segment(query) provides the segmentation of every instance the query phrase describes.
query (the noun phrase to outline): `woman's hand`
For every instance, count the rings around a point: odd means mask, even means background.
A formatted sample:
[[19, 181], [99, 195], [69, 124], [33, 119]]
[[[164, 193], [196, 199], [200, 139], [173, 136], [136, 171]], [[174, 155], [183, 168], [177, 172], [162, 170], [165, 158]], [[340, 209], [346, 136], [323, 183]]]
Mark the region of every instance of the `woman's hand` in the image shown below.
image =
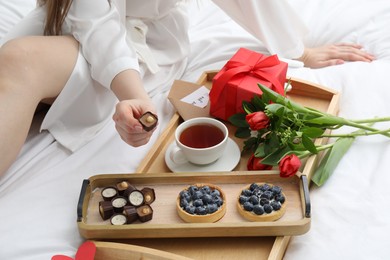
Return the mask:
[[343, 64], [346, 61], [357, 61], [370, 62], [374, 60], [374, 56], [362, 50], [362, 46], [357, 44], [345, 43], [336, 44], [328, 45], [323, 46], [314, 48], [306, 48], [303, 55], [298, 59], [304, 63], [305, 67], [316, 68], [320, 68], [328, 66], [337, 65]]
[[141, 146], [146, 144], [149, 140], [153, 133], [155, 129], [148, 132], [144, 130], [141, 124], [138, 120], [143, 114], [149, 111], [156, 115], [154, 104], [153, 104], [140, 99], [133, 99], [131, 100], [125, 100], [121, 101], [116, 105], [116, 109], [112, 119], [115, 121], [115, 126], [118, 132], [122, 139], [128, 144], [135, 147]]

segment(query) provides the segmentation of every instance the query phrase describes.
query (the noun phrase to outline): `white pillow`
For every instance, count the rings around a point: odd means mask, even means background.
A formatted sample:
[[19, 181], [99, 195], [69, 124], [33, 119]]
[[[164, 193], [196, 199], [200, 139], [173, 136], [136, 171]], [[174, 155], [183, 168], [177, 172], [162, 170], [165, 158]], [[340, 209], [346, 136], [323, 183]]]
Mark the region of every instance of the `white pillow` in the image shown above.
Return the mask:
[[36, 0], [0, 0], [0, 39], [17, 23], [19, 22], [21, 18], [31, 11], [36, 5]]

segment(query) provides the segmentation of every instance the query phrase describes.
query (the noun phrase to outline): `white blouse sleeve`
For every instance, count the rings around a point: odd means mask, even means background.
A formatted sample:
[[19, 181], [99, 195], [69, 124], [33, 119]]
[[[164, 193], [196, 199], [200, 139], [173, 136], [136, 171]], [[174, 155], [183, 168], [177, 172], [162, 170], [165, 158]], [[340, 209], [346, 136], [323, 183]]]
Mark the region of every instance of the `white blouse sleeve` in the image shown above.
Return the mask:
[[126, 43], [126, 31], [121, 19], [120, 15], [115, 5], [108, 0], [74, 0], [67, 16], [66, 23], [74, 37], [79, 41], [83, 55], [90, 65], [92, 78], [93, 78], [104, 86], [109, 88], [114, 77], [120, 72], [127, 69], [133, 69], [139, 71], [138, 59], [135, 50]]
[[221, 9], [246, 30], [258, 39], [263, 42], [271, 54], [277, 54], [285, 58], [298, 58], [303, 54], [304, 48], [303, 39], [308, 30], [304, 24], [287, 1], [281, 0], [213, 0]]
[[36, 7], [22, 19], [8, 32], [4, 36], [0, 41], [0, 47], [9, 40], [24, 36], [39, 35], [43, 35], [44, 22], [46, 15], [46, 11], [41, 7]]

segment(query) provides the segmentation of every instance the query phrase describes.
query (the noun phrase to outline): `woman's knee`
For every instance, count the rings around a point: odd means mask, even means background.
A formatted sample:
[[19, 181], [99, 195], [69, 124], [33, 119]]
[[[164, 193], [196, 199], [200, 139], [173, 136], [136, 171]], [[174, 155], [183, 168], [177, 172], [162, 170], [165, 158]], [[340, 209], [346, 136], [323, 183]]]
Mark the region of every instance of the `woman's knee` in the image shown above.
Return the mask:
[[[0, 48], [0, 88], [12, 87], [14, 91], [19, 89], [25, 93], [29, 92], [42, 98], [57, 96], [65, 84], [72, 71], [77, 59], [78, 49], [78, 42], [71, 37], [61, 36], [63, 37], [56, 37], [33, 36], [14, 39], [7, 42]], [[58, 57], [62, 52], [69, 52], [69, 60], [58, 62]]]
[[[14, 39], [5, 43], [0, 49], [0, 72], [4, 73], [8, 73], [13, 71], [16, 70], [22, 69], [23, 61], [25, 61], [28, 54], [27, 48], [26, 48], [23, 40], [21, 39]], [[1, 76], [5, 76], [7, 75], [3, 75]]]

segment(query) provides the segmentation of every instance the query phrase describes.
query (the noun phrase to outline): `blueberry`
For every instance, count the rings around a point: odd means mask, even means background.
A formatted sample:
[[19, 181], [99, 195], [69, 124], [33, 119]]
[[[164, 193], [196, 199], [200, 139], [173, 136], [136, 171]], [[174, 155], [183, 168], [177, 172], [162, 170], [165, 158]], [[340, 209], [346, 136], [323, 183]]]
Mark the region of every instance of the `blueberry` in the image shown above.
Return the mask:
[[278, 186], [273, 186], [271, 190], [274, 194], [280, 194], [282, 189]]
[[219, 191], [219, 190], [216, 189], [214, 190], [210, 193], [213, 197], [218, 196], [220, 196], [221, 195]]
[[262, 191], [266, 191], [270, 189], [271, 188], [270, 185], [266, 184], [264, 184], [260, 186], [260, 190]]
[[240, 195], [239, 200], [240, 204], [243, 205], [244, 203], [249, 201], [249, 197], [242, 195]]
[[209, 194], [203, 194], [201, 198], [204, 204], [208, 204], [213, 202], [213, 199], [211, 195]]
[[206, 207], [204, 206], [198, 206], [200, 207], [196, 207], [195, 212], [197, 215], [206, 215], [207, 213]]
[[223, 204], [223, 201], [221, 197], [214, 197], [213, 199], [213, 203], [217, 204], [218, 208], [219, 207]]
[[199, 188], [197, 186], [193, 185], [192, 185], [188, 188], [188, 190], [192, 196], [197, 190], [198, 192]]
[[245, 189], [241, 191], [243, 192], [241, 194], [246, 196], [249, 197], [252, 195], [252, 191], [248, 190], [249, 189]]
[[261, 198], [260, 201], [260, 205], [265, 206], [263, 205], [268, 204], [271, 202], [266, 198]]
[[275, 201], [273, 201], [269, 204], [272, 206], [273, 210], [277, 211], [280, 210], [281, 206], [279, 202]]
[[203, 186], [201, 189], [203, 193], [210, 194], [211, 192], [211, 188], [208, 186]]
[[282, 205], [285, 201], [285, 197], [281, 194], [280, 194], [276, 196], [275, 199], [277, 201], [281, 203]]
[[253, 204], [249, 202], [245, 202], [243, 205], [244, 209], [247, 211], [252, 211], [253, 209]]
[[253, 210], [253, 211], [256, 215], [260, 215], [264, 214], [264, 209], [261, 205], [257, 204], [258, 205], [254, 205]]
[[184, 209], [185, 207], [189, 205], [188, 201], [185, 199], [181, 199], [180, 202], [180, 207]]
[[191, 196], [189, 192], [187, 191], [182, 191], [180, 194], [180, 198], [183, 199], [187, 200], [189, 202], [191, 200]]
[[198, 190], [199, 191], [195, 191], [192, 195], [192, 197], [191, 195], [192, 200], [202, 199], [200, 198], [204, 195], [203, 194], [202, 192]]
[[268, 200], [272, 199], [273, 195], [274, 194], [270, 191], [269, 190], [265, 191], [261, 194], [260, 198], [267, 198]]
[[256, 195], [252, 195], [249, 199], [250, 202], [254, 205], [259, 204], [259, 199]]
[[218, 208], [217, 204], [209, 204], [205, 207], [207, 208], [207, 212], [210, 214], [215, 212], [219, 209]]
[[267, 213], [271, 213], [273, 210], [270, 204], [265, 204], [263, 207], [265, 212]]
[[195, 215], [195, 210], [196, 208], [195, 207], [191, 205], [187, 205], [185, 208], [185, 211], [188, 213], [193, 215], [194, 213]]
[[250, 190], [252, 191], [257, 190], [259, 189], [259, 185], [256, 183], [252, 183], [250, 186]]
[[201, 199], [197, 199], [193, 201], [193, 205], [196, 207], [203, 206], [204, 204], [202, 200]]

